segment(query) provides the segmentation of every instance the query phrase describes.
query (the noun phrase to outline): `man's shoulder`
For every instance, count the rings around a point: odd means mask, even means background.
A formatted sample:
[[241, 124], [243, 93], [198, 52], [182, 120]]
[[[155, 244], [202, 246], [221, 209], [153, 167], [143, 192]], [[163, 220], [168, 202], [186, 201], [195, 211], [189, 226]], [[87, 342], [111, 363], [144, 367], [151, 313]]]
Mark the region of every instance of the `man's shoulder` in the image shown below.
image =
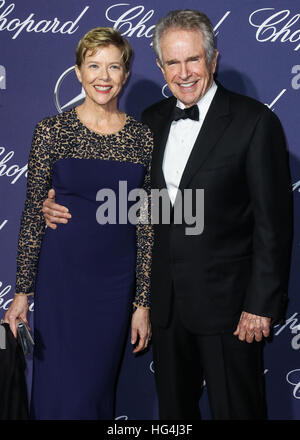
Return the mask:
[[231, 97], [232, 100], [238, 104], [242, 104], [249, 107], [249, 108], [262, 109], [264, 105], [264, 104], [257, 99], [254, 98], [245, 94], [238, 93], [233, 91], [227, 91], [230, 93]]
[[270, 109], [264, 104], [257, 99], [244, 94], [238, 93], [227, 89], [221, 86], [222, 92], [228, 95], [230, 99], [230, 106], [233, 111], [242, 112], [247, 112], [245, 113], [256, 115], [264, 113], [272, 113]]
[[256, 125], [259, 121], [263, 124], [267, 124], [273, 127], [282, 125], [278, 117], [267, 105], [252, 97], [245, 95], [226, 89], [221, 85], [221, 92], [225, 94], [229, 97], [230, 105], [230, 111], [241, 121], [250, 125]]

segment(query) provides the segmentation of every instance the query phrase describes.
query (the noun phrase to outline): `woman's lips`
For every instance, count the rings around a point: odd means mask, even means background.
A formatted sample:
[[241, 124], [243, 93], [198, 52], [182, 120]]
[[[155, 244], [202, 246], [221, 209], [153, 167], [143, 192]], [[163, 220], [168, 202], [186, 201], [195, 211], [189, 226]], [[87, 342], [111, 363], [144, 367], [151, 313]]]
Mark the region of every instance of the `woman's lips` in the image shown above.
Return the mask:
[[100, 93], [109, 93], [109, 92], [112, 88], [112, 86], [102, 86], [96, 85], [98, 86], [94, 86], [95, 90]]

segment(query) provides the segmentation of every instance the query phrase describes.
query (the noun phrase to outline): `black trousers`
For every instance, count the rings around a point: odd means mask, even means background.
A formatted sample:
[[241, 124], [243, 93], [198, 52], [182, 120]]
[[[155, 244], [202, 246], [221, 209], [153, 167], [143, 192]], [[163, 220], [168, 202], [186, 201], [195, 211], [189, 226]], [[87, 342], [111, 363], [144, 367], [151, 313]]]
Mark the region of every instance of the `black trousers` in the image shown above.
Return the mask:
[[175, 300], [173, 307], [171, 321], [167, 328], [153, 326], [153, 356], [156, 382], [159, 404], [159, 415], [161, 420], [194, 420], [201, 419], [199, 407], [199, 401], [203, 387], [203, 380], [205, 380], [207, 389], [212, 418], [216, 420], [243, 420], [266, 419], [266, 413], [262, 354], [263, 342], [246, 343], [241, 341], [231, 333], [227, 333], [215, 335], [200, 335], [194, 334], [187, 330], [182, 323], [178, 311], [178, 307]]

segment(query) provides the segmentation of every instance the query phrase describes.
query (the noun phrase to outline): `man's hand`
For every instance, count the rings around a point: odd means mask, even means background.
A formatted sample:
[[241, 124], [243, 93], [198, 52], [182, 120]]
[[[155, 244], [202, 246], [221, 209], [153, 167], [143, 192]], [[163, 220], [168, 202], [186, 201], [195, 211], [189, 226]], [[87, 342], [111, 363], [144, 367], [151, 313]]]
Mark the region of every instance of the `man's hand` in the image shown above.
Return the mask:
[[242, 312], [239, 323], [236, 330], [233, 334], [238, 337], [241, 341], [245, 341], [245, 340], [249, 343], [253, 342], [254, 339], [259, 342], [264, 337], [268, 337], [270, 333], [271, 318], [263, 317], [245, 312]]
[[131, 330], [131, 344], [135, 344], [139, 338], [138, 344], [133, 351], [134, 354], [143, 350], [147, 347], [148, 343], [151, 338], [151, 327], [149, 315], [149, 309], [137, 308], [132, 317]]
[[55, 203], [55, 193], [54, 189], [50, 189], [48, 193], [48, 198], [43, 202], [43, 206], [42, 210], [47, 226], [55, 230], [57, 227], [56, 223], [64, 223], [64, 224], [68, 223], [68, 219], [72, 217], [69, 212], [68, 208]]

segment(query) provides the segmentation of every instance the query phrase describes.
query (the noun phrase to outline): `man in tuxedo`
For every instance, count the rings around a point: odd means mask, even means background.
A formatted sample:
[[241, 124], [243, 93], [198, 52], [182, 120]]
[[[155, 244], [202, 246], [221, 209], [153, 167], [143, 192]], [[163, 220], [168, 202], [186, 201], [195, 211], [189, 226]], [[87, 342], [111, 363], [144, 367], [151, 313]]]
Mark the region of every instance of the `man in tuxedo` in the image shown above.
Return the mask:
[[[269, 336], [271, 324], [283, 317], [286, 302], [292, 239], [292, 200], [288, 161], [283, 132], [279, 120], [267, 107], [255, 100], [226, 90], [214, 78], [218, 55], [215, 45], [213, 28], [207, 16], [196, 10], [172, 11], [156, 25], [153, 42], [158, 64], [173, 96], [153, 105], [144, 111], [142, 119], [151, 129], [154, 137], [154, 148], [152, 162], [152, 189], [167, 189], [171, 211], [170, 224], [154, 224], [154, 243], [152, 259], [151, 312], [155, 373], [161, 419], [200, 419], [199, 401], [205, 379], [213, 419], [262, 419], [266, 417], [262, 355], [264, 339]], [[192, 190], [195, 213], [196, 190], [204, 189], [204, 229], [201, 234], [187, 234], [188, 223], [183, 219], [181, 224], [175, 221], [174, 211], [185, 206], [185, 189]], [[53, 221], [50, 203], [46, 207], [47, 221]]]

